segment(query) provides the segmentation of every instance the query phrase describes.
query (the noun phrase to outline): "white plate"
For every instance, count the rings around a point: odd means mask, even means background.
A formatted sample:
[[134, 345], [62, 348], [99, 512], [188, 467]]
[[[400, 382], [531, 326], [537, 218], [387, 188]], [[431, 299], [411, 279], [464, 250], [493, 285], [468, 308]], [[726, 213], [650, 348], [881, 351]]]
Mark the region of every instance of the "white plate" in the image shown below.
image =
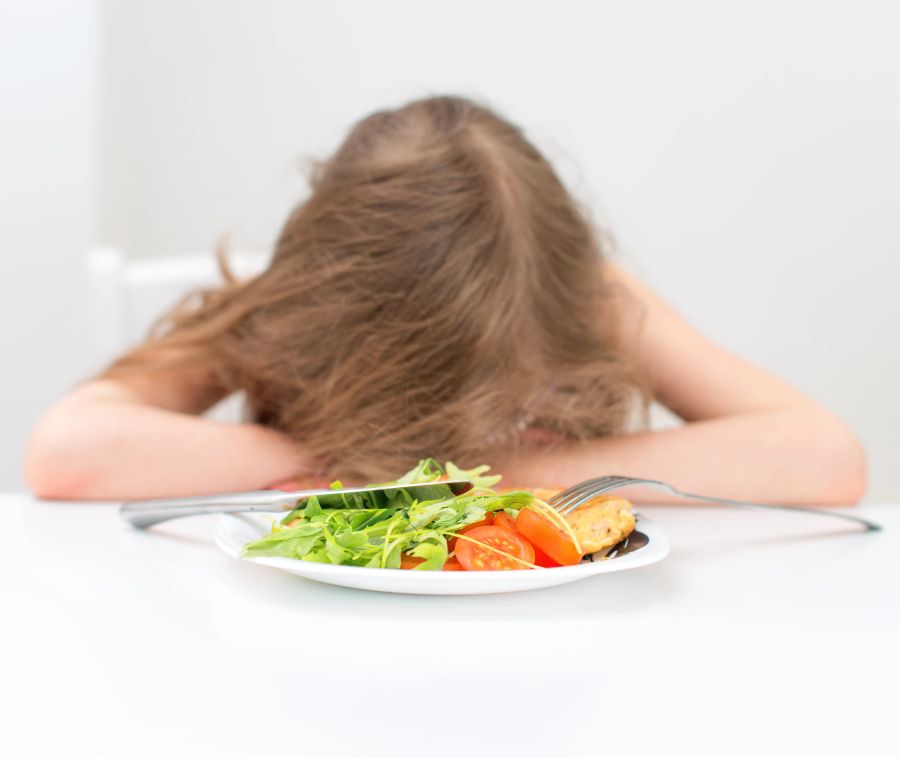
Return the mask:
[[216, 543], [226, 553], [232, 557], [279, 569], [316, 581], [353, 588], [397, 593], [447, 595], [487, 594], [528, 590], [564, 584], [598, 574], [627, 570], [658, 562], [668, 555], [670, 547], [667, 537], [659, 527], [643, 515], [637, 515], [637, 531], [643, 532], [650, 540], [646, 545], [621, 557], [595, 562], [587, 562], [574, 566], [534, 570], [496, 571], [457, 571], [449, 572], [382, 569], [327, 564], [280, 557], [242, 557], [241, 552], [245, 544], [271, 532], [272, 517], [248, 514], [244, 515], [223, 515], [218, 521], [215, 536]]

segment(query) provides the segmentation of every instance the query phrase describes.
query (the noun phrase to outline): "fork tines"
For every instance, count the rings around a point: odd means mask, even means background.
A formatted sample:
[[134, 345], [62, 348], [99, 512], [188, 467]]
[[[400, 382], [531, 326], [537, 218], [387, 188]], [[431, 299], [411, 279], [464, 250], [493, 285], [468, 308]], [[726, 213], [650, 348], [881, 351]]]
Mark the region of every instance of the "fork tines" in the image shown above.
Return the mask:
[[562, 515], [566, 515], [598, 495], [624, 485], [631, 481], [629, 477], [615, 476], [604, 476], [585, 481], [573, 486], [553, 497], [548, 503]]

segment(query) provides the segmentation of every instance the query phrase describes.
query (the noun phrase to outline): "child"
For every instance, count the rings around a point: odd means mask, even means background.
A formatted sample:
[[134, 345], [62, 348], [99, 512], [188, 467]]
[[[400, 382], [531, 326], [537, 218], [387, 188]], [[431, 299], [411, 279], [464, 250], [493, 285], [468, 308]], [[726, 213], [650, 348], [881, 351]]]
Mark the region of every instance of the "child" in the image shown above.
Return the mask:
[[[607, 260], [599, 237], [546, 161], [515, 127], [486, 108], [456, 97], [434, 97], [371, 115], [356, 125], [337, 152], [315, 172], [311, 196], [290, 214], [266, 271], [250, 281], [229, 283], [175, 309], [154, 336], [50, 409], [34, 430], [27, 455], [27, 480], [38, 496], [53, 498], [117, 499], [256, 489], [287, 480], [311, 484], [338, 477], [355, 483], [391, 479], [426, 455], [468, 466], [489, 462], [509, 486], [567, 485], [606, 473], [647, 476], [704, 494], [796, 503], [852, 503], [865, 488], [865, 455], [855, 435], [828, 411], [785, 383], [705, 340], [651, 291]], [[687, 422], [676, 430], [628, 432], [629, 419], [653, 397]], [[245, 392], [250, 421], [226, 425], [199, 414], [237, 389]]]

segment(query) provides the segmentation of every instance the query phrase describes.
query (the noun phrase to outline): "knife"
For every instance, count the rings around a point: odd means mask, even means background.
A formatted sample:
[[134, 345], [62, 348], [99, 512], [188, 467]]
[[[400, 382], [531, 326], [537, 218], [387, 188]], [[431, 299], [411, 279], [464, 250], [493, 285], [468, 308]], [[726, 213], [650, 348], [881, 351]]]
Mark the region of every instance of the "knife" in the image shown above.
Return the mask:
[[[379, 503], [386, 505], [389, 495], [400, 490], [404, 491], [414, 500], [422, 501], [446, 497], [448, 486], [453, 495], [461, 494], [472, 488], [472, 483], [466, 480], [450, 480], [416, 484], [392, 484], [340, 489], [316, 489], [289, 491], [266, 490], [215, 495], [130, 501], [121, 505], [119, 512], [121, 518], [133, 526], [142, 529], [173, 519], [198, 515], [251, 512], [256, 513], [271, 513], [288, 512], [298, 507], [313, 497], [317, 497], [322, 506], [332, 508], [360, 507], [360, 502], [366, 502], [365, 507], [382, 507]], [[355, 497], [364, 494], [366, 499]]]

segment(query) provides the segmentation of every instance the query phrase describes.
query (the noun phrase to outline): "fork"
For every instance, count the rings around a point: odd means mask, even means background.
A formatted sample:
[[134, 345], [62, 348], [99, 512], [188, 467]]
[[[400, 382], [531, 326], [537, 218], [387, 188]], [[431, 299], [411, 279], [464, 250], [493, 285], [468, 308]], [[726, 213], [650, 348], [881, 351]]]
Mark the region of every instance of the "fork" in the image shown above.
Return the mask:
[[623, 487], [638, 484], [651, 486], [685, 498], [726, 505], [749, 508], [782, 510], [807, 513], [850, 521], [862, 526], [868, 531], [881, 531], [881, 526], [866, 519], [854, 515], [818, 508], [770, 504], [693, 494], [682, 491], [667, 483], [658, 480], [620, 476], [604, 476], [581, 482], [556, 495], [547, 502], [562, 515], [568, 514], [597, 496]]

